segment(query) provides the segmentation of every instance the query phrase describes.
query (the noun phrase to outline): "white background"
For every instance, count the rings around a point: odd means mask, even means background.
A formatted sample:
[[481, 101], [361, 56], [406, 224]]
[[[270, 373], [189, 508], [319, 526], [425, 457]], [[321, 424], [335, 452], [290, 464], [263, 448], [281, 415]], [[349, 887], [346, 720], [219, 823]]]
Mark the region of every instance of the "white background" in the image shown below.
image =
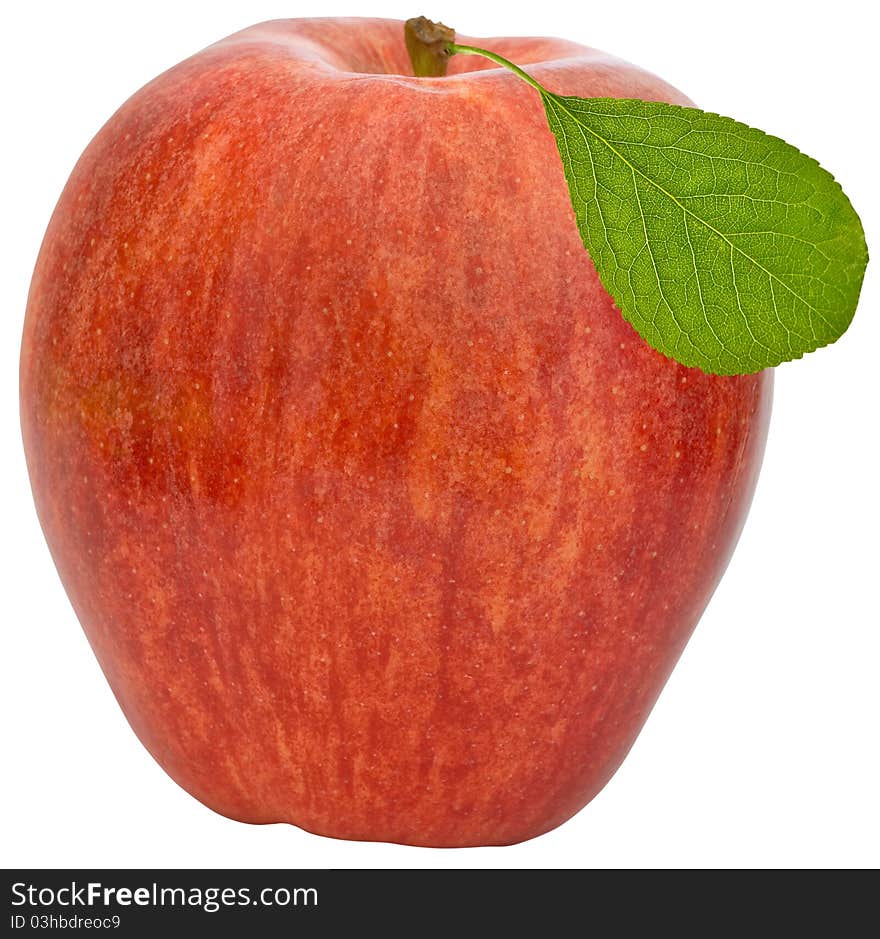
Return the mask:
[[161, 71], [222, 36], [264, 19], [327, 14], [405, 17], [425, 13], [473, 36], [554, 34], [615, 53], [665, 77], [707, 109], [734, 116], [793, 142], [835, 172], [863, 218], [869, 243], [877, 234], [877, 30], [866, 3], [697, 2], [481, 3], [435, 0], [431, 8], [381, 0], [335, 3], [289, 0], [114, 3], [18, 3], [5, 6], [2, 69], [2, 333], [0, 373], [3, 617], [0, 684], [3, 739], [1, 864], [8, 867], [591, 867], [876, 866], [880, 861], [878, 722], [880, 697], [878, 434], [880, 335], [876, 260], [869, 271], [855, 323], [840, 343], [777, 371], [775, 407], [765, 465], [747, 528], [726, 576], [629, 758], [602, 794], [562, 828], [521, 846], [446, 851], [332, 841], [283, 825], [253, 827], [226, 820], [199, 804], [167, 778], [137, 741], [111, 695], [57, 578], [33, 510], [20, 443], [17, 398], [18, 347], [28, 284], [45, 225], [72, 165], [93, 134], [126, 97]]

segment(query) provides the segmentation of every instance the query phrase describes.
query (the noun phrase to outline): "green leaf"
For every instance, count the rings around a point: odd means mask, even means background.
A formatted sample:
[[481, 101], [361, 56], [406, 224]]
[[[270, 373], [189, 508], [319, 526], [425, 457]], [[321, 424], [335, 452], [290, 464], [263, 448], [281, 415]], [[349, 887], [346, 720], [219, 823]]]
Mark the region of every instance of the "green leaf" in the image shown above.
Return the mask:
[[541, 93], [550, 126], [555, 135], [581, 236], [604, 284], [625, 317], [652, 347], [684, 364], [719, 374], [749, 373], [790, 360], [838, 339], [854, 316], [867, 259], [862, 224], [845, 194], [829, 173], [789, 144], [728, 118], [690, 108], [638, 100], [585, 99], [555, 95], [530, 81]]
[[733, 120], [696, 109], [639, 100], [559, 96], [548, 91], [520, 67], [491, 51], [448, 41], [446, 53], [482, 56], [510, 70], [539, 92], [560, 153], [580, 234], [604, 285], [630, 323], [652, 347], [682, 363], [716, 374], [746, 374], [793, 359], [840, 338], [854, 315], [868, 258], [861, 222], [841, 188], [827, 171], [786, 142]]

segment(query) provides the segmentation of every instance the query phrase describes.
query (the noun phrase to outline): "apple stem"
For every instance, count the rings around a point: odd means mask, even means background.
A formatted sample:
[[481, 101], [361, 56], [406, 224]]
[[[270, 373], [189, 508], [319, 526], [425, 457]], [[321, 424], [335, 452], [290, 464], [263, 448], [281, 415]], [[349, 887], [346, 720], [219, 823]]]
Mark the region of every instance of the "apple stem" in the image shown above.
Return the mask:
[[455, 44], [455, 31], [441, 23], [436, 23], [423, 16], [419, 16], [406, 21], [404, 25], [404, 36], [414, 75], [418, 77], [441, 77], [446, 75], [449, 59], [456, 54], [476, 55], [484, 57], [506, 68], [528, 83], [543, 95], [547, 92], [539, 83], [521, 68], [498, 54], [477, 47]]
[[406, 46], [412, 65], [414, 75], [418, 77], [441, 77], [446, 75], [451, 46], [455, 38], [454, 30], [440, 23], [435, 23], [422, 16], [407, 20], [403, 27]]

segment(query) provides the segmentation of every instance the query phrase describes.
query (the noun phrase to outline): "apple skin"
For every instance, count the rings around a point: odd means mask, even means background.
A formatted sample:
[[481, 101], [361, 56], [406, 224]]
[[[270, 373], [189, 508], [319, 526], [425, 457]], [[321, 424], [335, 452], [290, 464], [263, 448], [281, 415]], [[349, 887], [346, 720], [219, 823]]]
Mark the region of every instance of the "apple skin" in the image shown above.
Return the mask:
[[[679, 365], [649, 348], [614, 308], [580, 242], [555, 144], [534, 89], [480, 58], [455, 56], [447, 78], [411, 78], [399, 21], [324, 19], [260, 24], [210, 47], [154, 80], [121, 107], [78, 161], [47, 229], [29, 295], [21, 361], [21, 411], [25, 448], [38, 514], [65, 588], [125, 716], [152, 755], [180, 785], [217, 812], [249, 823], [288, 822], [327, 836], [438, 846], [509, 844], [542, 834], [572, 816], [602, 788], [629, 750], [728, 562], [750, 502], [765, 445], [772, 375], [716, 377]], [[557, 93], [689, 102], [660, 79], [594, 50], [556, 39], [462, 39], [507, 55]]]

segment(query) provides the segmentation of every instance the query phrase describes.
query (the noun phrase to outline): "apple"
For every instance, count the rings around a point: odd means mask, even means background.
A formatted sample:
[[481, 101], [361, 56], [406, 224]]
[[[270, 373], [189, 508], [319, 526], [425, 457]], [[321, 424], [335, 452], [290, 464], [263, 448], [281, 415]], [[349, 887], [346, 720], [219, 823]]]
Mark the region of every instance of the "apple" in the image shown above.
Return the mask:
[[[73, 171], [47, 229], [29, 295], [21, 359], [22, 432], [38, 515], [65, 588], [124, 714], [150, 753], [182, 787], [219, 813], [248, 823], [288, 822], [322, 835], [436, 846], [509, 844], [540, 835], [572, 816], [602, 788], [629, 750], [728, 562], [750, 502], [764, 447], [771, 397], [771, 375], [716, 377], [679, 365], [649, 348], [614, 308], [581, 244], [559, 158], [537, 94], [516, 77], [480, 58], [456, 56], [446, 77], [413, 77], [399, 21], [313, 18], [265, 23], [218, 42], [159, 77], [127, 101], [93, 140]], [[664, 81], [603, 53], [553, 38], [463, 39], [511, 58], [557, 93], [688, 102]]]

